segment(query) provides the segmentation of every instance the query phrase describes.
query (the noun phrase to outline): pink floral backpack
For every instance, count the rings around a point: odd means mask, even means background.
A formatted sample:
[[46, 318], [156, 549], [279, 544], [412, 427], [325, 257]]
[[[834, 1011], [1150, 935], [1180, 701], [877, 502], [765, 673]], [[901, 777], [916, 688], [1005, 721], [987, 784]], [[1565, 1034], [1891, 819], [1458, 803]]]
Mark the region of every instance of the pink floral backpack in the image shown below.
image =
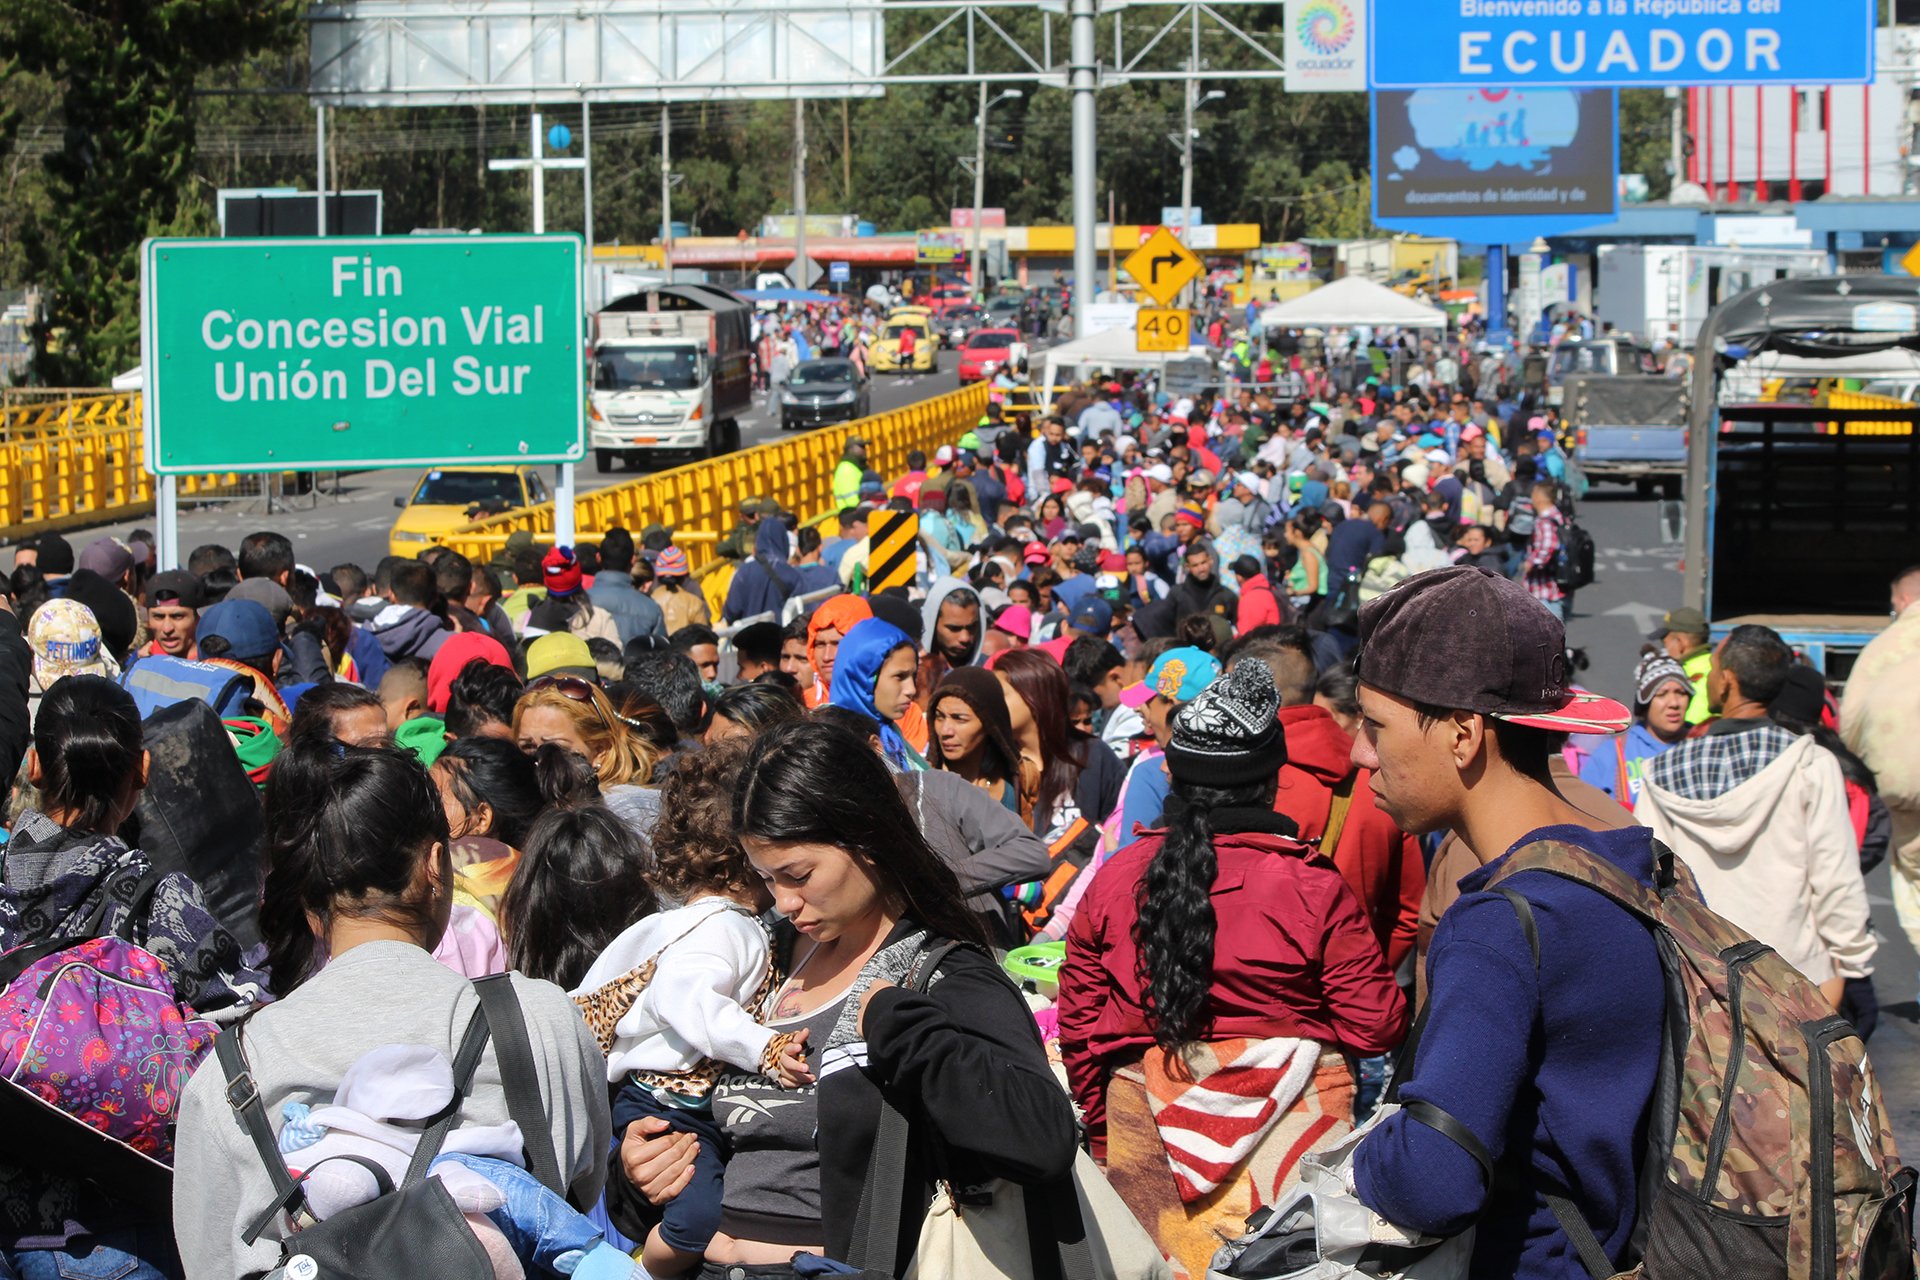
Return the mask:
[[161, 873], [150, 872], [133, 886], [130, 907], [116, 935], [97, 936], [115, 895], [111, 884], [78, 934], [19, 946], [0, 956], [0, 1078], [72, 1118], [156, 1160], [171, 1162], [173, 1125], [180, 1096], [192, 1072], [211, 1047], [218, 1029], [179, 1003], [164, 962], [131, 940], [135, 922], [144, 917]]

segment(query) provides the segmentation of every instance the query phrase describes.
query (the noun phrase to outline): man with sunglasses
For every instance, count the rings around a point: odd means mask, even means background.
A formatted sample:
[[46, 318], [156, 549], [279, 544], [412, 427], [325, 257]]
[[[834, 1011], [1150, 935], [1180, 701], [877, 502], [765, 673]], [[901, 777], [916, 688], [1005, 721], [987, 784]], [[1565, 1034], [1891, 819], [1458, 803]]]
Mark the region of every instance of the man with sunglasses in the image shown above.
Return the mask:
[[183, 570], [170, 570], [157, 575], [148, 582], [143, 598], [150, 642], [142, 651], [142, 656], [169, 656], [192, 660], [197, 658], [197, 634], [199, 611], [206, 604], [204, 587], [198, 577]]

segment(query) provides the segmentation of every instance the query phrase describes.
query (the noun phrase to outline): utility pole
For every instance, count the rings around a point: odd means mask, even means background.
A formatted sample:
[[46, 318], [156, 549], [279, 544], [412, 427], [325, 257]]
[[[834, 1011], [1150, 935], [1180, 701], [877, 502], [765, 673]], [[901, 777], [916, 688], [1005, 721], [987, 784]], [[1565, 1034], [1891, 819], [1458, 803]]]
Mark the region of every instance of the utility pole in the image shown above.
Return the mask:
[[982, 277], [982, 226], [986, 155], [986, 122], [989, 109], [1001, 101], [1019, 99], [1024, 95], [1018, 90], [1004, 90], [990, 102], [987, 97], [987, 84], [983, 81], [980, 86], [980, 102], [977, 120], [977, 137], [974, 164], [974, 188], [970, 272], [970, 282], [975, 298], [983, 298]]
[[669, 107], [664, 102], [660, 108], [660, 151], [661, 219], [660, 238], [664, 256], [667, 260], [668, 278], [672, 279], [670, 254], [672, 217], [671, 206], [670, 123]]
[[1190, 241], [1193, 178], [1196, 96], [1197, 84], [1190, 79], [1183, 82], [1182, 183], [1181, 187], [1180, 238], [1184, 244]]
[[1096, 95], [1099, 87], [1096, 48], [1097, 0], [1070, 0], [1071, 173], [1074, 232], [1073, 329], [1075, 339], [1086, 335], [1096, 283], [1097, 261], [1097, 156]]
[[979, 86], [979, 104], [976, 122], [977, 130], [974, 173], [974, 195], [971, 228], [970, 282], [972, 293], [977, 301], [983, 298], [981, 271], [981, 224], [984, 194], [986, 151], [986, 123], [988, 107], [988, 87], [984, 79]]
[[804, 107], [804, 99], [795, 98], [794, 106], [793, 200], [795, 211], [794, 257], [792, 267], [793, 284], [796, 288], [805, 289], [807, 285], [804, 264], [806, 260], [806, 162], [807, 158]]

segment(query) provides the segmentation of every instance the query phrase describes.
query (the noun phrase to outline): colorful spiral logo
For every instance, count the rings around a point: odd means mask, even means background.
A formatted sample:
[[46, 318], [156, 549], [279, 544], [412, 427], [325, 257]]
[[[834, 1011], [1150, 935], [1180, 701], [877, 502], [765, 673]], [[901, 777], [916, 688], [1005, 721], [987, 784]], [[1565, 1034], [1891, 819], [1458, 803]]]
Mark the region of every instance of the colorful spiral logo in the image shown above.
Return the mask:
[[1355, 31], [1355, 19], [1345, 0], [1311, 0], [1302, 9], [1298, 18], [1297, 33], [1300, 39], [1319, 55], [1326, 56], [1338, 53], [1350, 43]]

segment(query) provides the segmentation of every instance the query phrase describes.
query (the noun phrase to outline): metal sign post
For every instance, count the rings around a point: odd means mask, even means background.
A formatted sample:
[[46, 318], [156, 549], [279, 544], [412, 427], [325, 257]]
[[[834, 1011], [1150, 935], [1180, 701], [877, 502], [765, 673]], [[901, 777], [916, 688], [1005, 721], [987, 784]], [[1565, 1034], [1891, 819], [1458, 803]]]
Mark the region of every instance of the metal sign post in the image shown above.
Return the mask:
[[[547, 169], [588, 169], [589, 158], [551, 158], [545, 155], [542, 114], [536, 109], [530, 116], [530, 154], [524, 159], [507, 158], [489, 160], [488, 165], [490, 171], [530, 170], [532, 177], [532, 221], [534, 235], [545, 234], [544, 176]], [[561, 462], [555, 470], [555, 545], [572, 546], [575, 538], [575, 474], [572, 462]], [[588, 225], [589, 238], [591, 233], [590, 210], [591, 179], [588, 174], [585, 178], [589, 202]], [[587, 255], [591, 256], [590, 238]]]

